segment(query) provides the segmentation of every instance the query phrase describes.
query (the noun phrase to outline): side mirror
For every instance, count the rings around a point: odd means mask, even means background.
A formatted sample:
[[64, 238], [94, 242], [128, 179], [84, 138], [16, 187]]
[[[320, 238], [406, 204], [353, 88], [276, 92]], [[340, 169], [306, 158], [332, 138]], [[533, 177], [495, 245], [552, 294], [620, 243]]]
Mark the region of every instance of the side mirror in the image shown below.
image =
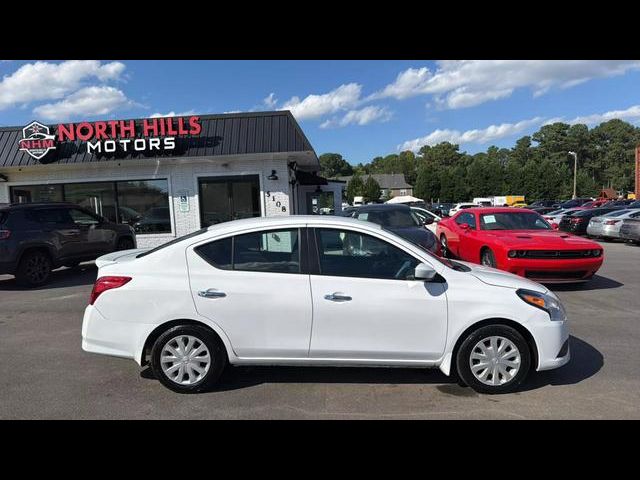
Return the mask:
[[556, 223], [552, 223], [551, 225], [554, 230], [558, 230], [559, 229], [559, 225]]
[[423, 225], [430, 225], [434, 223], [434, 221], [433, 217], [427, 216], [422, 220]]
[[463, 224], [459, 224], [459, 226], [462, 230], [466, 231], [470, 229], [469, 225], [464, 223]]
[[433, 280], [437, 273], [433, 267], [425, 263], [421, 263], [416, 266], [414, 276], [415, 280], [422, 280], [429, 281]]

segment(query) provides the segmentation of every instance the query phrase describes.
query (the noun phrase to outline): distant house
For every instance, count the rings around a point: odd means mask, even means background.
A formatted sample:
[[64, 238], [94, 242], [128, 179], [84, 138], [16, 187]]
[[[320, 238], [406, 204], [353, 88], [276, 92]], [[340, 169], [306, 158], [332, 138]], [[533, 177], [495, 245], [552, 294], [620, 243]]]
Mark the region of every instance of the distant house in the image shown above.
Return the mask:
[[[382, 193], [382, 197], [391, 198], [396, 196], [413, 195], [413, 186], [410, 185], [405, 181], [404, 174], [371, 174], [370, 176], [374, 178], [377, 181], [381, 188]], [[348, 182], [351, 180], [352, 176], [341, 176], [336, 179]], [[362, 178], [365, 182], [369, 175], [363, 174]]]

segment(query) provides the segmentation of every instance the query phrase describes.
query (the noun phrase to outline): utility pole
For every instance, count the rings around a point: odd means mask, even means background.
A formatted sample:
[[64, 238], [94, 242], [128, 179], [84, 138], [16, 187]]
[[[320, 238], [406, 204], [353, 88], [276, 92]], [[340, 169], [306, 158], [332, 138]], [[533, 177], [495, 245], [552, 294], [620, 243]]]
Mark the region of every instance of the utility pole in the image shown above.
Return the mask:
[[640, 195], [640, 146], [639, 144], [636, 148], [635, 155], [635, 192], [636, 200], [638, 200]]
[[574, 171], [573, 192], [573, 197], [571, 198], [576, 199], [577, 197], [577, 153], [569, 150], [568, 154], [573, 156], [574, 158]]

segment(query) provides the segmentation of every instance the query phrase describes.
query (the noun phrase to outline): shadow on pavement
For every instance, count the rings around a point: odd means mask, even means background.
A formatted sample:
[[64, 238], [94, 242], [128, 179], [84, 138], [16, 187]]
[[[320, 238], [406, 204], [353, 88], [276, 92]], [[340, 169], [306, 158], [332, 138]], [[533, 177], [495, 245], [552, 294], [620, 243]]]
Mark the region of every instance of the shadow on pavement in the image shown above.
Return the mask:
[[86, 263], [74, 268], [62, 268], [52, 272], [48, 283], [39, 287], [31, 288], [22, 287], [16, 283], [14, 277], [0, 280], [0, 291], [34, 291], [85, 285], [91, 285], [95, 282], [97, 274], [97, 269], [94, 263]]
[[[472, 389], [460, 386], [455, 377], [447, 377], [438, 369], [408, 368], [323, 367], [254, 366], [230, 367], [224, 372], [219, 384], [210, 391], [216, 392], [231, 391], [264, 384], [273, 383], [364, 384], [437, 385], [437, 389], [443, 393], [450, 395], [469, 397], [478, 395]], [[602, 354], [592, 346], [584, 341], [572, 336], [570, 340], [571, 361], [560, 369], [541, 372], [532, 371], [527, 381], [520, 387], [516, 393], [540, 388], [549, 385], [568, 385], [578, 383], [594, 375], [600, 370], [604, 363]], [[140, 374], [144, 379], [155, 379], [150, 367], [146, 367]]]
[[612, 279], [598, 275], [595, 275], [590, 281], [582, 283], [568, 284], [548, 284], [547, 287], [553, 291], [584, 291], [608, 289], [618, 288], [624, 286], [624, 284]]

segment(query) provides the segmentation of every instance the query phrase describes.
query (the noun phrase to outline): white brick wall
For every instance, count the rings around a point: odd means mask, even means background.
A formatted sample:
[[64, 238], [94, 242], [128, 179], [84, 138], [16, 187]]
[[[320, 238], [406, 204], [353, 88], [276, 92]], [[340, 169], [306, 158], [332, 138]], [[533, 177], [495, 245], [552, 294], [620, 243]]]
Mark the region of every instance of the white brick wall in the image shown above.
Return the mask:
[[[268, 155], [252, 155], [245, 157], [224, 157], [170, 160], [163, 159], [158, 161], [151, 159], [101, 162], [72, 165], [41, 165], [29, 167], [0, 169], [9, 178], [9, 182], [0, 184], [0, 203], [10, 202], [9, 187], [14, 185], [119, 180], [147, 180], [157, 178], [168, 178], [172, 213], [172, 234], [137, 235], [138, 247], [152, 247], [166, 242], [177, 236], [181, 236], [196, 230], [200, 227], [198, 195], [198, 178], [207, 176], [248, 175], [259, 175], [261, 192], [261, 214], [267, 216], [291, 214], [290, 191], [286, 159]], [[180, 212], [179, 195], [184, 191], [189, 199], [189, 212]], [[267, 180], [272, 170], [276, 170], [277, 180]]]

